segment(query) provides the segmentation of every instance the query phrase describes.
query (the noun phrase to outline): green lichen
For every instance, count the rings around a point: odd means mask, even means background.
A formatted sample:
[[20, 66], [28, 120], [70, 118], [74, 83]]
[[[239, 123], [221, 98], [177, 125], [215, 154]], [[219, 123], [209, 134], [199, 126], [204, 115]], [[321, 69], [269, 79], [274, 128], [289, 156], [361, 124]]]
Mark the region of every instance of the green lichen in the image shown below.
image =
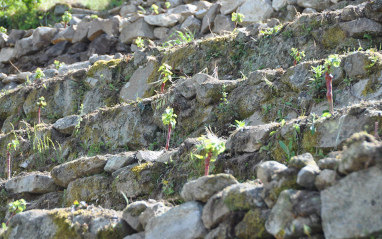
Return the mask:
[[100, 60], [94, 63], [92, 67], [91, 67], [87, 73], [87, 76], [92, 77], [100, 70], [104, 68], [115, 68], [120, 65], [121, 61], [121, 59], [115, 59], [107, 61], [103, 60]]
[[57, 232], [53, 239], [66, 239], [77, 238], [81, 238], [76, 232], [74, 228], [75, 227], [71, 227], [72, 221], [68, 219], [71, 216], [74, 216], [74, 214], [79, 214], [75, 212], [73, 215], [71, 215], [71, 214], [69, 210], [71, 209], [66, 209], [68, 210], [54, 210], [50, 212], [49, 211], [49, 216], [53, 218], [53, 222], [57, 227]]
[[303, 188], [301, 186], [297, 184], [297, 175], [294, 175], [289, 178], [284, 179], [284, 181], [277, 187], [272, 188], [269, 192], [269, 198], [274, 202], [276, 202], [280, 193], [285, 190], [290, 189], [292, 189], [299, 190]]
[[146, 163], [140, 164], [131, 168], [131, 170], [136, 178], [139, 179], [140, 179], [140, 173], [145, 170], [149, 168], [152, 164], [153, 163], [148, 162]]
[[245, 215], [244, 218], [235, 228], [235, 233], [238, 238], [247, 239], [264, 238], [262, 237], [268, 234], [266, 231], [265, 226], [265, 224], [266, 218], [262, 217], [260, 209], [249, 210]]
[[325, 48], [330, 49], [336, 48], [336, 47], [346, 39], [346, 32], [342, 30], [339, 26], [340, 25], [336, 25], [331, 27], [324, 31], [322, 39], [322, 44]]

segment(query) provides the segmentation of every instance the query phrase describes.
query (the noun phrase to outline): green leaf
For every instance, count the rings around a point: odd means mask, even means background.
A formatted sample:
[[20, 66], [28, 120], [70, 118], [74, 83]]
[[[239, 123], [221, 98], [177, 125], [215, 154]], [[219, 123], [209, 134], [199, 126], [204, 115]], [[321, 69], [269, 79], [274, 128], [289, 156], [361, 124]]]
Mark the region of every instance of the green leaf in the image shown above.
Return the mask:
[[284, 151], [288, 156], [289, 154], [289, 149], [288, 148], [283, 141], [280, 140], [279, 143], [280, 146]]
[[8, 228], [5, 223], [2, 223], [2, 228], [3, 230], [7, 230]]
[[271, 131], [269, 135], [270, 136], [274, 135], [277, 131]]

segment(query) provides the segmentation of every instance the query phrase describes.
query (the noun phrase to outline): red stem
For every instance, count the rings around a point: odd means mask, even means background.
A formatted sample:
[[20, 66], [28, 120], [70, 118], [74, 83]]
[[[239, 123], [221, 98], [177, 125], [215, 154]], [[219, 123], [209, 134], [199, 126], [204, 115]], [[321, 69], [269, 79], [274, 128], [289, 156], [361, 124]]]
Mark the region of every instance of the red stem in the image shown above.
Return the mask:
[[293, 63], [295, 67], [297, 64], [297, 60], [293, 60], [295, 61]]
[[165, 88], [165, 83], [164, 81], [161, 85], [161, 93], [163, 93]]
[[166, 150], [168, 150], [170, 141], [171, 132], [172, 126], [170, 122], [168, 129], [168, 132], [166, 146]]
[[7, 151], [7, 168], [8, 176], [8, 180], [11, 179], [11, 164], [10, 153], [8, 149]]
[[208, 155], [205, 160], [205, 175], [206, 177], [209, 173], [209, 169], [210, 161], [212, 157], [212, 152], [210, 151], [209, 150]]
[[38, 109], [38, 124], [40, 124], [40, 120], [41, 108], [41, 104]]
[[331, 114], [333, 114], [334, 110], [333, 109], [333, 101], [332, 86], [332, 82], [333, 76], [327, 72], [325, 72], [325, 77], [327, 90], [327, 94], [326, 94], [329, 104], [329, 109]]
[[64, 28], [68, 27], [67, 26], [67, 22], [64, 22]]

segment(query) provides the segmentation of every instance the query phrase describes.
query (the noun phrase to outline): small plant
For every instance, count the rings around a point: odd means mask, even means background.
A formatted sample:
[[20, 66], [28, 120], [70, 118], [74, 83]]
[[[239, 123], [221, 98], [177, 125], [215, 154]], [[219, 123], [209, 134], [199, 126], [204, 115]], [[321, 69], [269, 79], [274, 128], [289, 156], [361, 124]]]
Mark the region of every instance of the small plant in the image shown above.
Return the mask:
[[139, 4], [138, 8], [141, 9], [137, 11], [137, 13], [142, 14], [146, 14], [146, 10], [141, 6]]
[[226, 91], [226, 86], [224, 85], [223, 84], [221, 92], [222, 96], [220, 99], [220, 102], [218, 106], [218, 111], [222, 113], [225, 113], [229, 111], [230, 105], [228, 100], [227, 99], [228, 93]]
[[135, 39], [135, 44], [136, 44], [138, 48], [144, 48], [145, 44], [144, 46], [144, 41], [141, 37], [137, 37], [136, 41]]
[[169, 9], [171, 7], [171, 3], [169, 2], [165, 2], [165, 9]]
[[283, 25], [281, 24], [279, 25], [278, 25], [272, 28], [267, 28], [263, 30], [262, 30], [259, 32], [265, 36], [265, 37], [269, 37], [278, 33], [281, 29]]
[[152, 10], [153, 14], [158, 15], [159, 13], [158, 9], [159, 11], [159, 7], [155, 4], [151, 4], [153, 5], [149, 8]]
[[16, 151], [18, 144], [19, 146], [19, 140], [18, 142], [17, 137], [14, 141], [13, 139], [12, 142], [7, 144], [7, 166], [8, 180], [11, 179], [11, 153], [10, 153], [12, 149], [15, 151]]
[[365, 67], [368, 69], [369, 69], [373, 67], [378, 61], [379, 57], [377, 56], [371, 56], [367, 58], [372, 62], [370, 64]]
[[98, 15], [92, 14], [90, 17], [93, 19], [98, 19], [99, 18]]
[[43, 72], [40, 68], [37, 68], [36, 71], [35, 75], [35, 79], [40, 79], [45, 76]]
[[38, 124], [40, 124], [40, 118], [41, 112], [41, 108], [43, 108], [48, 104], [45, 102], [45, 98], [42, 96], [41, 98], [40, 96], [38, 103], [37, 101], [38, 109]]
[[337, 54], [334, 55], [331, 55], [326, 59], [324, 64], [325, 72], [325, 77], [327, 89], [327, 94], [326, 94], [329, 104], [329, 110], [332, 115], [334, 112], [333, 103], [332, 84], [333, 75], [329, 73], [332, 71], [332, 67], [339, 67], [341, 62], [341, 60]]
[[19, 213], [24, 211], [26, 208], [26, 201], [24, 199], [20, 199], [8, 204], [8, 210], [11, 214], [9, 218], [6, 223], [2, 223], [2, 227], [3, 229], [7, 229], [8, 224], [11, 218], [15, 215]]
[[205, 151], [205, 155], [194, 155], [198, 158], [201, 159], [205, 159], [205, 175], [209, 175], [209, 170], [210, 162], [214, 162], [219, 154], [225, 151], [225, 142], [218, 138], [211, 130], [206, 127], [206, 135], [204, 135], [198, 139], [201, 143], [202, 144], [198, 145], [197, 152]]
[[168, 37], [170, 38], [175, 34], [179, 35], [177, 39], [168, 41], [163, 43], [162, 46], [165, 47], [171, 47], [177, 45], [181, 45], [181, 44], [190, 42], [194, 40], [195, 38], [195, 33], [192, 32], [188, 29], [187, 28], [185, 33], [184, 33], [180, 31], [176, 31]]
[[[60, 63], [57, 59], [56, 61], [55, 59], [54, 64], [56, 68], [56, 70], [60, 70], [58, 69], [64, 65], [66, 64], [63, 62]], [[36, 72], [37, 74], [37, 71]]]
[[244, 15], [240, 13], [233, 12], [231, 18], [232, 21], [235, 22], [235, 28], [237, 28], [238, 23], [242, 23], [244, 18]]
[[233, 126], [237, 128], [235, 129], [241, 129], [245, 127], [246, 125], [247, 124], [243, 121], [235, 120], [235, 125]]
[[174, 193], [175, 192], [173, 188], [174, 186], [172, 182], [167, 180], [164, 180], [163, 178], [162, 182], [163, 188], [162, 187], [162, 192], [166, 195], [170, 195]]
[[299, 52], [298, 49], [294, 48], [291, 49], [291, 53], [290, 55], [294, 58], [294, 62], [293, 63], [295, 67], [299, 61], [301, 61], [302, 58], [305, 57], [305, 52], [303, 51]]
[[171, 130], [175, 127], [176, 121], [176, 119], [177, 115], [173, 113], [173, 108], [169, 108], [169, 106], [162, 115], [162, 121], [165, 126], [168, 125], [168, 131], [166, 145], [166, 150], [168, 150], [169, 146], [170, 138], [171, 134]]
[[312, 66], [311, 72], [313, 73], [313, 78], [309, 78], [309, 85], [310, 87], [309, 94], [319, 97], [318, 98], [319, 101], [321, 93], [325, 92], [324, 88], [323, 90], [324, 82], [323, 84], [324, 77], [323, 79], [324, 69], [322, 65], [315, 66], [317, 67]]
[[162, 94], [164, 91], [166, 82], [169, 81], [171, 82], [172, 76], [172, 67], [165, 63], [164, 63], [159, 67], [158, 72], [162, 73], [161, 74], [161, 79], [160, 84], [161, 82], [160, 91]]
[[64, 23], [64, 27], [66, 28], [68, 23], [69, 23], [72, 18], [71, 12], [70, 14], [68, 11], [65, 11], [63, 17], [62, 15], [62, 19]]
[[7, 33], [7, 29], [2, 26], [0, 28], [0, 33], [5, 33], [6, 34]]

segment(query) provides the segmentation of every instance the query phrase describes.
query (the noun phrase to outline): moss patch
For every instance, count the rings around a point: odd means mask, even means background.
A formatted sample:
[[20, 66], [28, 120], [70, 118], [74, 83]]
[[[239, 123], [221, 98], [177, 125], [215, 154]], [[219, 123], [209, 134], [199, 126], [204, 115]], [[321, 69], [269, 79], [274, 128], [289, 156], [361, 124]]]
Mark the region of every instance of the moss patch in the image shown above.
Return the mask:
[[251, 210], [246, 213], [244, 219], [235, 227], [235, 231], [236, 235], [239, 238], [246, 239], [265, 238], [269, 238], [267, 237], [262, 237], [267, 235], [268, 234], [266, 231], [265, 226], [265, 222], [267, 218], [262, 215], [260, 209], [254, 209], [256, 210]]
[[95, 73], [100, 70], [106, 68], [114, 68], [118, 66], [121, 62], [121, 59], [115, 59], [107, 61], [104, 60], [100, 60], [94, 63], [92, 67], [91, 67], [87, 73], [87, 76], [92, 77], [94, 77]]

